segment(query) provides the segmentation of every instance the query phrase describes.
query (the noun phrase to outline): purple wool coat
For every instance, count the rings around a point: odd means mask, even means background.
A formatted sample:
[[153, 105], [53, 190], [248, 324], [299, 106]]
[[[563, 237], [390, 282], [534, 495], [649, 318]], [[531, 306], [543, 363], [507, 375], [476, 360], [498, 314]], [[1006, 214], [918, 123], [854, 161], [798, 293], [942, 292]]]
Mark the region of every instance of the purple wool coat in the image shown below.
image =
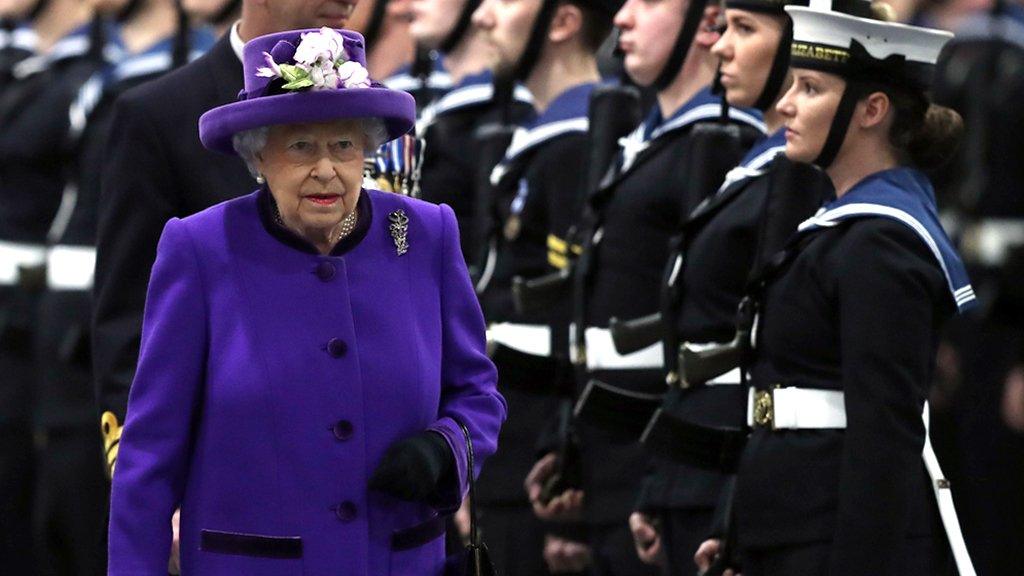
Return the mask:
[[[477, 467], [493, 452], [507, 406], [496, 390], [496, 370], [486, 355], [484, 321], [461, 255], [456, 221], [451, 208], [366, 189], [359, 202], [360, 222], [343, 253], [323, 256], [301, 250], [267, 216], [265, 191], [228, 201], [185, 219], [171, 219], [163, 231], [149, 286], [138, 369], [131, 392], [112, 491], [108, 575], [165, 576], [171, 541], [170, 518], [181, 507], [181, 563], [184, 576], [423, 575], [440, 573], [444, 555], [442, 515], [457, 508], [466, 489], [466, 445], [456, 419], [471, 431]], [[457, 474], [431, 504], [409, 503], [367, 489], [369, 478], [390, 444], [429, 429], [443, 434], [454, 452]], [[408, 253], [398, 255], [387, 217], [397, 209], [408, 214]]]

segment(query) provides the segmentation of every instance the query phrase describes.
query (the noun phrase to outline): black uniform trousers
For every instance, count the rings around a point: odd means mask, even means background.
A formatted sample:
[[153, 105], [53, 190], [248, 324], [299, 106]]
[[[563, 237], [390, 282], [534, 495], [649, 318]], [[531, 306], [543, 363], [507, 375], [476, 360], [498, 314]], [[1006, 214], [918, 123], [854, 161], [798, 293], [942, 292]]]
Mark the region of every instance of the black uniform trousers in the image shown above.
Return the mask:
[[[742, 576], [827, 576], [831, 547], [828, 543], [808, 543], [765, 549], [746, 550], [743, 554]], [[935, 544], [931, 536], [906, 539], [903, 555], [904, 563], [902, 574], [909, 576], [941, 576], [955, 573], [950, 559], [942, 553], [943, 549]]]
[[102, 442], [97, 425], [48, 430], [37, 454], [38, 478], [32, 531], [35, 537], [40, 576], [101, 576], [106, 573], [106, 521], [108, 505], [108, 486], [104, 471]]

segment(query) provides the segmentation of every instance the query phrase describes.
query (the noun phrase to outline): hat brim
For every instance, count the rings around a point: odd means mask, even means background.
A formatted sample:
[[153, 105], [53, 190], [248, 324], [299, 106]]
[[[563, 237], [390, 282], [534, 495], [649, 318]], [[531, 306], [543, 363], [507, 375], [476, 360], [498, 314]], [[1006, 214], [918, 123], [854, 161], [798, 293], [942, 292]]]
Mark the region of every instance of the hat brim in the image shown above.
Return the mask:
[[233, 136], [239, 132], [266, 126], [306, 123], [326, 122], [346, 119], [377, 118], [383, 121], [390, 141], [411, 131], [415, 123], [415, 101], [409, 93], [383, 88], [352, 88], [335, 90], [307, 91], [261, 97], [232, 103], [215, 108], [204, 113], [199, 120], [199, 133], [202, 144], [210, 150], [232, 155], [236, 154], [232, 141]]

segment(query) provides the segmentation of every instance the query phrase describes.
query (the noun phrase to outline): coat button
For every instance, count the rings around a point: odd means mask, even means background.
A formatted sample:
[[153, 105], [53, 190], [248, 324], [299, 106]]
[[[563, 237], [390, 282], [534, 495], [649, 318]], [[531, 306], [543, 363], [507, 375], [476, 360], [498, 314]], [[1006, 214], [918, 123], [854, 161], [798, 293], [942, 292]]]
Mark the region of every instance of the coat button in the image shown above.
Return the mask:
[[315, 272], [319, 279], [325, 282], [330, 281], [334, 276], [336, 272], [335, 265], [327, 261], [322, 261], [317, 266]]
[[330, 355], [336, 358], [343, 356], [347, 351], [347, 344], [343, 340], [336, 338], [332, 338], [327, 345], [327, 349]]
[[338, 519], [345, 523], [350, 522], [356, 518], [357, 512], [356, 505], [350, 501], [346, 501], [338, 505], [333, 507], [333, 510]]
[[338, 440], [348, 440], [352, 435], [354, 431], [354, 427], [350, 421], [346, 420], [341, 420], [335, 424], [332, 428], [333, 433]]

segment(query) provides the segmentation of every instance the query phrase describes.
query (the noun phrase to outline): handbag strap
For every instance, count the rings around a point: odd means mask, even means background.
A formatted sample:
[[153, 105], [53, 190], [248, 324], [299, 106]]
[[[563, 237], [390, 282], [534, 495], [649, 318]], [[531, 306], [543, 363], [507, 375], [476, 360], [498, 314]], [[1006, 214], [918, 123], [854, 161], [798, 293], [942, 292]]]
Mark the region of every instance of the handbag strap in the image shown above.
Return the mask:
[[467, 427], [460, 421], [456, 420], [466, 439], [467, 451], [467, 480], [469, 488], [470, 541], [471, 546], [479, 547], [480, 544], [478, 534], [475, 490], [474, 467], [474, 452], [470, 433]]

